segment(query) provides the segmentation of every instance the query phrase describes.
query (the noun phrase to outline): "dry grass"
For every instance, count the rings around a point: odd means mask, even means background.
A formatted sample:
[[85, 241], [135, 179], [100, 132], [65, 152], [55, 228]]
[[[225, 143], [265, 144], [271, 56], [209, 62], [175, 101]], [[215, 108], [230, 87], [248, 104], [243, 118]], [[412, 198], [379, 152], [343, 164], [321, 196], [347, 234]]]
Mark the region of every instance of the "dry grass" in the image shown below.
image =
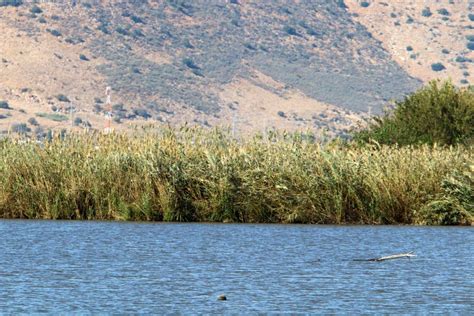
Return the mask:
[[183, 128], [137, 137], [116, 134], [110, 135], [76, 135], [42, 144], [7, 139], [0, 142], [0, 217], [9, 218], [140, 220], [193, 221], [273, 222], [390, 224], [395, 223], [423, 223], [418, 211], [441, 194], [443, 180], [455, 173], [472, 172], [473, 148], [406, 147], [402, 148], [379, 146], [361, 148], [338, 144], [324, 145], [310, 142], [301, 134], [273, 134], [268, 141], [259, 136], [240, 142], [231, 139], [226, 132]]

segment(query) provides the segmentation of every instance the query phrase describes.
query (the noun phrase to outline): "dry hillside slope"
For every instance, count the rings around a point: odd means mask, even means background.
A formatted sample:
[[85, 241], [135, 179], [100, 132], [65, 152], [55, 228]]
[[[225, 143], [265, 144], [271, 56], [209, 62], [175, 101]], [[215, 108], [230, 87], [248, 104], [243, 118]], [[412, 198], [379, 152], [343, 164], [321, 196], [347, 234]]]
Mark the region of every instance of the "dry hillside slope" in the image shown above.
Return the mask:
[[[0, 132], [29, 132], [43, 135], [49, 129], [103, 129], [107, 124], [106, 114], [112, 111], [113, 129], [127, 129], [146, 124], [197, 124], [205, 126], [228, 125], [243, 133], [274, 127], [292, 130], [310, 129], [327, 134], [343, 134], [369, 112], [379, 113], [389, 100], [400, 97], [416, 89], [423, 81], [450, 75], [455, 81], [467, 80], [472, 62], [472, 52], [467, 47], [469, 40], [460, 39], [469, 35], [469, 7], [458, 2], [448, 6], [449, 15], [440, 15], [441, 4], [431, 5], [433, 16], [427, 20], [415, 15], [423, 6], [404, 1], [393, 2], [371, 1], [367, 7], [364, 1], [282, 1], [265, 2], [250, 0], [189, 1], [179, 0], [139, 1], [62, 1], [33, 4], [28, 1], [0, 0]], [[106, 86], [112, 87], [110, 110], [105, 103]], [[431, 64], [442, 62], [446, 70], [436, 72], [431, 69]], [[404, 16], [411, 11], [414, 23], [405, 23]], [[413, 59], [405, 50], [409, 45], [412, 49]], [[458, 56], [466, 59], [461, 62], [454, 60]]]

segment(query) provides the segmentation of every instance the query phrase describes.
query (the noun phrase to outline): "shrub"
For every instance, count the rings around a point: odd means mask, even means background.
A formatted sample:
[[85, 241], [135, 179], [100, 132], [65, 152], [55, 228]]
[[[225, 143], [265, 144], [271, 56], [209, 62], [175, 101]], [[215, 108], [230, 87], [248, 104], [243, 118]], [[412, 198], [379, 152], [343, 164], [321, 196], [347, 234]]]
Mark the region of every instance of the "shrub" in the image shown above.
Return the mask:
[[346, 9], [348, 8], [345, 3], [344, 0], [337, 0], [337, 5], [339, 8]]
[[20, 134], [25, 134], [29, 132], [31, 132], [31, 130], [27, 125], [26, 123], [14, 123], [16, 124], [12, 124], [11, 129], [12, 132]]
[[204, 74], [201, 69], [192, 69], [191, 72], [195, 75], [200, 77], [204, 77]]
[[33, 126], [38, 126], [39, 124], [37, 120], [33, 117], [32, 117], [28, 119], [28, 123]]
[[432, 70], [438, 72], [446, 69], [444, 65], [441, 63], [435, 63], [431, 65]]
[[285, 118], [286, 116], [284, 112], [282, 111], [278, 111], [277, 113], [280, 117]]
[[0, 101], [0, 108], [3, 109], [11, 109], [8, 102], [6, 101]]
[[468, 80], [464, 79], [461, 79], [460, 82], [462, 84], [468, 84], [469, 83]]
[[6, 119], [8, 116], [1, 114], [0, 115], [0, 119]]
[[472, 14], [468, 14], [468, 17], [470, 21], [474, 21], [474, 14], [470, 13]]
[[320, 33], [319, 33], [315, 30], [312, 28], [307, 28], [306, 31], [308, 35], [313, 36], [320, 36]]
[[56, 97], [57, 100], [61, 102], [70, 102], [69, 98], [66, 95], [62, 94], [58, 94]]
[[457, 56], [455, 60], [455, 61], [460, 63], [471, 62], [472, 60], [463, 56]]
[[296, 36], [301, 36], [294, 27], [288, 26], [284, 26], [283, 31], [289, 35]]
[[52, 29], [54, 30], [46, 30], [52, 35], [58, 37], [62, 36], [61, 32], [58, 31], [58, 30]]
[[119, 26], [120, 27], [118, 27], [115, 29], [117, 33], [118, 33], [125, 36], [131, 35], [130, 34], [128, 30], [124, 28]]
[[408, 46], [407, 45], [406, 50], [410, 52], [411, 51], [413, 51], [413, 47], [412, 46]]
[[474, 50], [474, 42], [468, 42], [467, 45], [466, 45], [469, 50]]
[[112, 106], [112, 110], [115, 111], [125, 111], [124, 106], [122, 103], [118, 103], [120, 104], [115, 104]]
[[442, 52], [444, 54], [448, 54], [451, 52], [447, 49], [442, 49], [441, 53]]
[[94, 102], [98, 104], [102, 104], [103, 102], [99, 97], [95, 97], [94, 100]]
[[133, 36], [136, 37], [143, 37], [145, 36], [142, 30], [140, 29], [134, 29], [132, 33]]
[[445, 16], [449, 16], [450, 14], [448, 10], [444, 8], [437, 10], [438, 14]]
[[94, 103], [93, 109], [95, 113], [101, 113], [103, 110], [103, 106], [102, 108], [101, 104], [96, 103], [95, 105]]
[[80, 117], [76, 117], [73, 122], [75, 126], [77, 126], [83, 123], [83, 121]]
[[191, 43], [189, 39], [185, 39], [183, 44], [184, 44], [185, 47], [190, 49], [194, 49], [195, 48], [193, 44]]
[[41, 14], [43, 12], [41, 8], [36, 5], [33, 5], [33, 7], [31, 7], [30, 12], [33, 14]]
[[59, 21], [60, 19], [60, 17], [56, 15], [52, 15], [51, 18], [51, 19], [55, 21]]
[[432, 80], [429, 85], [408, 96], [404, 100], [397, 102], [393, 111], [385, 114], [381, 117], [377, 117], [370, 123], [368, 128], [354, 134], [354, 138], [359, 141], [367, 142], [372, 139], [382, 144], [395, 144], [406, 145], [424, 143], [432, 144], [437, 143], [444, 145], [452, 145], [460, 143], [472, 143], [474, 139], [474, 91], [467, 89], [458, 88], [450, 82], [440, 83]]
[[471, 42], [474, 41], [474, 35], [468, 35], [467, 34], [466, 39]]
[[7, 6], [13, 6], [17, 7], [23, 4], [22, 0], [0, 0], [0, 7]]
[[370, 3], [366, 1], [362, 1], [360, 4], [360, 6], [365, 8], [370, 6]]
[[106, 25], [102, 24], [100, 25], [96, 28], [105, 34], [110, 34], [109, 30], [108, 30]]
[[69, 120], [67, 119], [69, 118], [65, 115], [60, 114], [56, 113], [44, 113], [40, 112], [42, 113], [37, 113], [35, 114], [36, 116], [52, 120], [52, 121], [61, 122]]
[[84, 54], [80, 54], [80, 57], [79, 55], [80, 60], [86, 61], [90, 61], [89, 60]]
[[187, 66], [188, 68], [200, 70], [201, 68], [195, 64], [193, 60], [189, 58], [184, 58], [183, 60], [183, 64]]
[[141, 108], [137, 109], [134, 109], [133, 111], [135, 115], [140, 116], [146, 119], [151, 118], [151, 116], [146, 109], [142, 109]]
[[145, 24], [143, 20], [140, 17], [133, 15], [129, 18], [135, 23]]
[[427, 7], [423, 9], [422, 12], [422, 16], [424, 17], [428, 17], [432, 16], [432, 12], [431, 12], [430, 8]]

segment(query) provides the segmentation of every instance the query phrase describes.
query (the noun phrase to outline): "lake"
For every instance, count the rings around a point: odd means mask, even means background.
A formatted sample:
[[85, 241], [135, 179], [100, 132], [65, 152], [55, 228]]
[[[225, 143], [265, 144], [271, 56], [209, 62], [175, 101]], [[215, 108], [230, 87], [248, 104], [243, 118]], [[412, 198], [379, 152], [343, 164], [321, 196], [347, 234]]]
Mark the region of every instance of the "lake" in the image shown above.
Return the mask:
[[[474, 227], [354, 226], [266, 225], [137, 223], [129, 222], [39, 221], [1, 220], [0, 225], [0, 313], [123, 313], [242, 314], [266, 312], [273, 313], [396, 313], [445, 313], [468, 314], [474, 312]], [[414, 250], [418, 257], [380, 262], [353, 261]], [[227, 301], [218, 301], [217, 297], [222, 294], [226, 295]]]

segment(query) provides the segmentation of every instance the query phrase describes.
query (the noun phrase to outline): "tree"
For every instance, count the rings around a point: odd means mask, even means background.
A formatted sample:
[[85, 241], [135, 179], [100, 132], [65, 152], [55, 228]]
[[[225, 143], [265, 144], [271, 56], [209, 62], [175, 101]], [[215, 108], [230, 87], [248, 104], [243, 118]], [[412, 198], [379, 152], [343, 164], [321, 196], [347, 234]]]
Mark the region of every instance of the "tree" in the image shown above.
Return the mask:
[[374, 140], [382, 144], [394, 144], [405, 145], [425, 143], [431, 144], [452, 145], [461, 143], [472, 144], [474, 140], [474, 90], [465, 88], [458, 88], [449, 81], [442, 83], [438, 81], [432, 81], [425, 87], [408, 96], [404, 100], [396, 102], [394, 110], [380, 117], [375, 117], [366, 129], [353, 134], [354, 139], [359, 142], [367, 142]]

